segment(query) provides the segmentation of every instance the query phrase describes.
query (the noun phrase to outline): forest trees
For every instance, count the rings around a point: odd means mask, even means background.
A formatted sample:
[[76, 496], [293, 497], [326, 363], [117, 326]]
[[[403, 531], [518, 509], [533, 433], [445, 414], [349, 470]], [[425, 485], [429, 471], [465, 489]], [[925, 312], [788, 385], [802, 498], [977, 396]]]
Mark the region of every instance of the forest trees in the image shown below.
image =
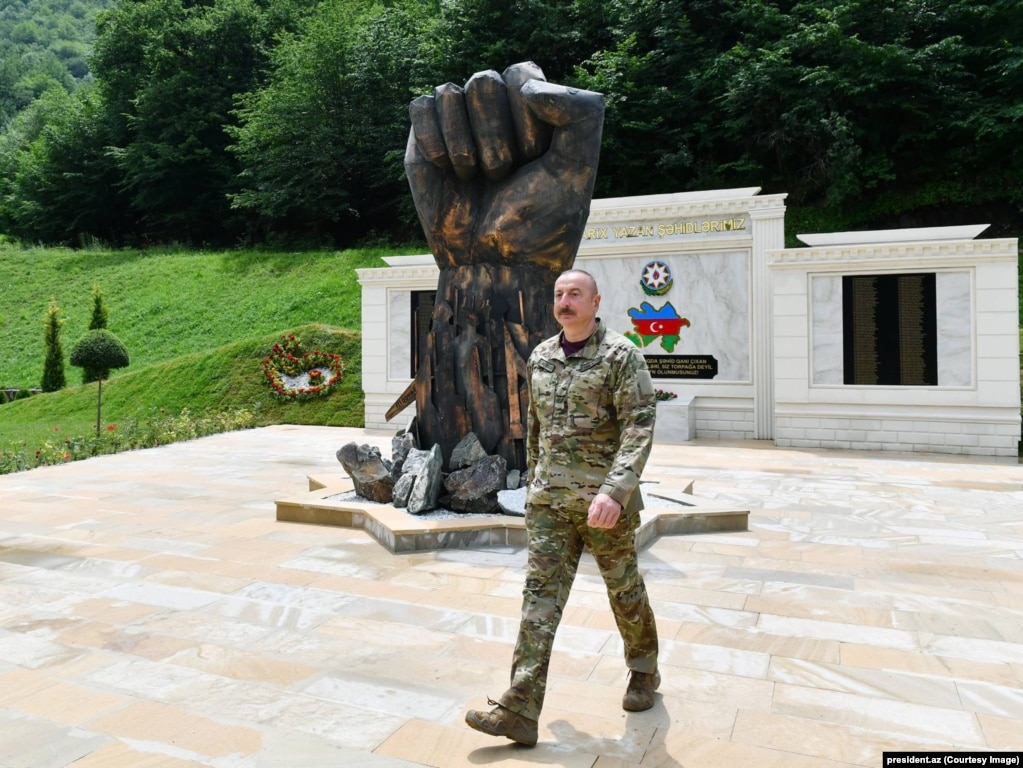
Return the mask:
[[[596, 197], [748, 186], [788, 193], [792, 224], [856, 228], [992, 221], [991, 234], [1014, 234], [1023, 228], [1023, 5], [1016, 0], [904, 0], [488, 0], [121, 0], [99, 16], [90, 80], [76, 87], [70, 64], [44, 88], [45, 76], [25, 79], [15, 99], [8, 70], [0, 71], [0, 102], [9, 105], [0, 134], [0, 233], [33, 243], [211, 243], [298, 241], [347, 245], [369, 236], [405, 240], [420, 237], [401, 163], [411, 98], [444, 81], [463, 82], [473, 72], [534, 59], [552, 81], [603, 92], [608, 100]], [[101, 0], [25, 0], [29, 4], [101, 5]], [[18, 40], [45, 39], [25, 25]]]
[[88, 77], [88, 55], [95, 36], [95, 20], [98, 12], [112, 4], [110, 0], [26, 0], [22, 2], [6, 2], [0, 5], [0, 124], [4, 123], [44, 93], [55, 88], [68, 92]]
[[424, 41], [433, 22], [427, 4], [418, 2], [385, 4], [355, 0], [326, 0], [304, 22], [302, 35], [289, 36], [274, 50], [271, 78], [265, 87], [240, 98], [239, 125], [229, 129], [236, 142], [232, 148], [242, 166], [236, 191], [228, 193], [234, 209], [248, 214], [251, 224], [263, 238], [274, 232], [297, 233], [304, 239], [350, 242], [370, 233], [398, 232], [414, 218], [401, 164], [408, 131], [407, 106], [416, 83], [429, 76]]

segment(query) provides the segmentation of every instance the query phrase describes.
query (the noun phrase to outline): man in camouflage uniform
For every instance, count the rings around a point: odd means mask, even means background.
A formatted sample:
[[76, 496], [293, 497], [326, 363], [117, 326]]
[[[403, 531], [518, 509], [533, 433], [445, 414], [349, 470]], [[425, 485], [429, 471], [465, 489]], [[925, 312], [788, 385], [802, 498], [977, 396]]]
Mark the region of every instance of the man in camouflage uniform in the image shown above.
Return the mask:
[[526, 366], [530, 393], [527, 445], [529, 476], [527, 503], [528, 563], [520, 628], [512, 663], [511, 685], [489, 711], [469, 710], [465, 719], [473, 729], [534, 746], [554, 639], [584, 546], [593, 554], [605, 583], [624, 648], [630, 678], [622, 707], [638, 712], [652, 707], [660, 678], [657, 667], [658, 644], [655, 621], [639, 569], [635, 538], [642, 501], [637, 485], [651, 448], [656, 408], [655, 392], [644, 360], [636, 346], [622, 335], [605, 328], [597, 316], [600, 300], [595, 278], [580, 269], [564, 272], [555, 283], [555, 314], [563, 332], [537, 345]]

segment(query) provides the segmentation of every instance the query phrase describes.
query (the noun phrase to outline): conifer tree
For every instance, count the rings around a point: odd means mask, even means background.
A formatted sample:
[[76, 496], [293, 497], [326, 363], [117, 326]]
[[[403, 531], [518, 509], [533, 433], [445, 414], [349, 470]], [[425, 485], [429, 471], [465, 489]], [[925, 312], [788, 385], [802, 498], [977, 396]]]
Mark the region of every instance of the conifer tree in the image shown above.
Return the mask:
[[41, 389], [45, 392], [55, 392], [63, 389], [66, 384], [63, 349], [60, 338], [61, 328], [64, 322], [60, 315], [60, 309], [54, 296], [50, 302], [46, 315], [44, 324], [45, 330], [45, 345], [46, 349]]
[[106, 328], [109, 313], [104, 301], [103, 293], [98, 285], [93, 285], [93, 310], [89, 330], [96, 330]]

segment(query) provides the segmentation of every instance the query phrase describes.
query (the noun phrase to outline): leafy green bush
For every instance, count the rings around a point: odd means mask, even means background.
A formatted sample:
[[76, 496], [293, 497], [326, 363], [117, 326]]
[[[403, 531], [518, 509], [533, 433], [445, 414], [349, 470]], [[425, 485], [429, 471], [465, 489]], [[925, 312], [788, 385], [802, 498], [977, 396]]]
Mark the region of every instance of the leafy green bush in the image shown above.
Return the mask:
[[95, 329], [89, 331], [73, 345], [70, 357], [71, 364], [98, 372], [100, 380], [107, 378], [110, 369], [122, 368], [129, 365], [129, 356], [127, 348], [114, 334], [105, 329]]

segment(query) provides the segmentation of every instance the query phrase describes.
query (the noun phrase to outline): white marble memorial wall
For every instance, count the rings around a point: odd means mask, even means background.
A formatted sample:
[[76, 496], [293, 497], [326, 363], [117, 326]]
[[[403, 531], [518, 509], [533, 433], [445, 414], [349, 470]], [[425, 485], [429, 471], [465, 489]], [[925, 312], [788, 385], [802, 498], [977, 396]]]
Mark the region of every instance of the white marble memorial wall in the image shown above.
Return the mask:
[[[800, 236], [812, 247], [774, 251], [770, 260], [774, 288], [775, 386], [775, 443], [786, 447], [823, 447], [1016, 456], [1020, 437], [1020, 404], [1017, 272], [1018, 240], [974, 240], [986, 225]], [[938, 384], [934, 386], [869, 386], [844, 384], [842, 277], [873, 274], [934, 273], [935, 279]]]
[[[576, 265], [591, 272], [597, 280], [602, 294], [600, 316], [607, 326], [621, 333], [631, 332], [633, 328], [629, 310], [638, 308], [645, 302], [658, 309], [668, 303], [691, 324], [681, 329], [681, 335], [670, 355], [713, 355], [719, 364], [715, 382], [751, 382], [749, 251], [737, 251], [688, 253], [678, 251], [657, 254], [655, 259], [670, 267], [674, 285], [664, 296], [648, 296], [643, 292], [640, 279], [645, 266], [655, 260], [653, 254], [611, 259], [594, 259], [581, 256]], [[645, 354], [656, 355], [670, 354], [658, 341], [642, 348]], [[666, 380], [665, 387], [684, 382]]]
[[[647, 302], [657, 310], [669, 302], [688, 323], [670, 353], [656, 339], [642, 349], [646, 355], [714, 356], [719, 372], [713, 379], [655, 379], [655, 386], [678, 393], [691, 418], [684, 437], [771, 439], [784, 446], [927, 451], [1015, 456], [1020, 435], [1017, 240], [975, 240], [982, 227], [810, 235], [807, 248], [784, 249], [784, 195], [760, 196], [755, 188], [592, 201], [590, 220], [575, 265], [596, 275], [603, 297], [600, 316], [620, 333], [631, 330], [630, 311]], [[936, 278], [938, 386], [848, 386], [843, 384], [842, 275], [933, 272]], [[388, 267], [357, 270], [363, 290], [363, 379], [367, 428], [393, 431], [404, 426], [415, 410], [413, 405], [389, 422], [384, 414], [411, 383], [412, 293], [436, 289], [438, 270], [429, 254], [387, 258]], [[640, 284], [642, 269], [654, 259], [669, 265], [674, 284], [663, 296], [648, 296]]]
[[[718, 373], [712, 378], [657, 378], [656, 386], [692, 400], [696, 436], [769, 439], [773, 414], [771, 356], [754, 352], [756, 346], [769, 346], [770, 295], [767, 278], [766, 251], [783, 245], [784, 195], [760, 196], [757, 188], [594, 200], [575, 266], [594, 273], [602, 292], [601, 317], [610, 328], [625, 333], [634, 329], [629, 309], [642, 310], [644, 301], [657, 311], [669, 304], [690, 325], [681, 328], [677, 343], [668, 349], [659, 337], [643, 347], [644, 354], [682, 358], [714, 357]], [[384, 414], [411, 382], [412, 292], [435, 289], [438, 271], [430, 255], [386, 258], [389, 267], [357, 270], [363, 289], [363, 379], [367, 428], [391, 430], [403, 425], [414, 412], [413, 405], [389, 423]], [[641, 284], [644, 267], [656, 259], [670, 267], [673, 286], [661, 296], [645, 294]], [[684, 440], [695, 431], [688, 427]]]

